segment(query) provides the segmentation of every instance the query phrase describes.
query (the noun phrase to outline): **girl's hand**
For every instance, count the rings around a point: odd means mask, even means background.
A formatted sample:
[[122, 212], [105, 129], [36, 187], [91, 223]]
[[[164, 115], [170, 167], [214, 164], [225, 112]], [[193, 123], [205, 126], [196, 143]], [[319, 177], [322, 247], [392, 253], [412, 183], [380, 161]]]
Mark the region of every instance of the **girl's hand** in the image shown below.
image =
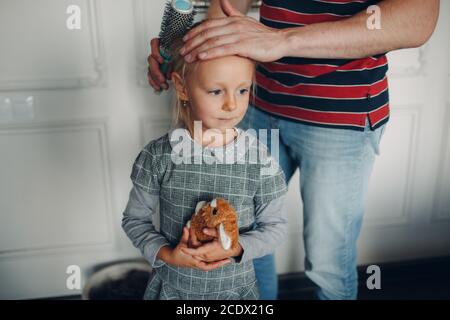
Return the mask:
[[168, 256], [167, 263], [173, 265], [181, 267], [194, 268], [205, 271], [209, 271], [223, 266], [231, 262], [231, 260], [227, 257], [209, 262], [202, 261], [183, 251], [185, 249], [189, 249], [188, 247], [189, 231], [187, 227], [183, 227], [183, 234], [179, 244], [176, 246]]
[[189, 234], [188, 247], [191, 248], [197, 248], [201, 246], [202, 244], [197, 238], [195, 233], [192, 228], [189, 228]]
[[213, 241], [206, 243], [199, 247], [194, 249], [194, 248], [183, 247], [179, 249], [184, 253], [192, 256], [199, 261], [203, 262], [210, 263], [214, 261], [221, 261], [228, 258], [233, 257], [240, 256], [243, 250], [239, 243], [235, 248], [231, 248], [227, 250], [223, 249], [222, 245], [218, 240], [218, 233], [216, 229], [206, 228], [202, 231], [206, 234], [215, 237]]
[[199, 59], [204, 60], [231, 55], [238, 55], [262, 62], [268, 62], [278, 60], [284, 56], [283, 47], [285, 34], [278, 29], [268, 27], [254, 19], [246, 16], [236, 9], [226, 0], [221, 0], [221, 6], [226, 17], [209, 20], [196, 27], [188, 32], [185, 39], [186, 43], [180, 52], [188, 63]]

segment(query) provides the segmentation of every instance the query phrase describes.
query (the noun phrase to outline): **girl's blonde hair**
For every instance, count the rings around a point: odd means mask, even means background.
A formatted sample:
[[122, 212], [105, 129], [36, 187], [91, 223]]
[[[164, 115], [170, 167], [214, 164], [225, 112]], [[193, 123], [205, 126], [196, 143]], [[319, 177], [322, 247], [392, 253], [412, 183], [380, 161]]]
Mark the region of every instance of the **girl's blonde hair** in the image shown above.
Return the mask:
[[[174, 41], [171, 48], [172, 66], [172, 72], [175, 72], [180, 75], [184, 85], [186, 84], [186, 75], [193, 71], [197, 68], [199, 61], [191, 63], [187, 63], [184, 58], [179, 52], [183, 46], [184, 42], [181, 37]], [[173, 108], [172, 126], [176, 128], [185, 128], [192, 132], [193, 132], [193, 121], [190, 107], [188, 101], [181, 101], [177, 94]], [[254, 104], [256, 94], [255, 81], [255, 73], [253, 77], [252, 94], [252, 103]], [[202, 23], [204, 20], [194, 24], [192, 27], [193, 28]]]
[[[178, 52], [184, 44], [182, 38], [180, 38], [175, 40], [172, 46], [172, 72], [175, 72], [180, 75], [184, 85], [186, 85], [186, 73], [191, 71], [199, 62], [195, 62], [191, 64], [186, 63], [184, 57]], [[175, 99], [175, 104], [173, 107], [172, 126], [176, 128], [182, 127], [190, 129], [192, 121], [191, 115], [191, 111], [188, 105], [188, 101], [181, 101], [177, 93]]]

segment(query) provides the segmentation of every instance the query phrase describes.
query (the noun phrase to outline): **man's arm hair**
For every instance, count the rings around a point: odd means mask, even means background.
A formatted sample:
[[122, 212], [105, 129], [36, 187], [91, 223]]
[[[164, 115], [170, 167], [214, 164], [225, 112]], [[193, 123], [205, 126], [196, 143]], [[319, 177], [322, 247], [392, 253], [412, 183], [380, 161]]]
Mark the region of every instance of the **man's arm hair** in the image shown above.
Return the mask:
[[[210, 6], [207, 13], [207, 17], [208, 19], [215, 18], [220, 18], [225, 17], [224, 13], [222, 11], [220, 3], [220, 0], [211, 0], [210, 2]], [[250, 8], [253, 1], [251, 0], [229, 0], [232, 6], [244, 14], [247, 14]]]
[[366, 25], [369, 15], [364, 11], [350, 18], [338, 21], [313, 24], [299, 28], [288, 28], [280, 31], [286, 34], [286, 38], [283, 44], [284, 56], [291, 56], [319, 58], [359, 58], [404, 48], [418, 47], [424, 44], [431, 36], [435, 28], [439, 14], [439, 0], [383, 0], [377, 4], [381, 11], [381, 30], [369, 30]]

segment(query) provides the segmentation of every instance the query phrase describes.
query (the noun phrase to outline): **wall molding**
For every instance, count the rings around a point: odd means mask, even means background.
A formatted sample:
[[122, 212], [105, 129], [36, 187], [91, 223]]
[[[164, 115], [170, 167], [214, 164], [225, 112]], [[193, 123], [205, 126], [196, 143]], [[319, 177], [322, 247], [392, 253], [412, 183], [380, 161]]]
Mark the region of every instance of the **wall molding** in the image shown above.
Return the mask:
[[[411, 105], [402, 105], [391, 107], [391, 116], [410, 116], [412, 125], [410, 137], [408, 143], [408, 159], [405, 182], [404, 183], [404, 195], [402, 200], [401, 213], [397, 216], [386, 219], [386, 217], [380, 218], [365, 218], [364, 227], [370, 228], [374, 228], [390, 226], [399, 226], [411, 223], [412, 217], [411, 218], [412, 199], [415, 182], [415, 176], [414, 174], [416, 166], [417, 152], [417, 146], [420, 130], [420, 121], [422, 110], [424, 106], [421, 104], [415, 104]], [[387, 131], [390, 123], [388, 122], [386, 129]]]
[[38, 255], [55, 255], [63, 253], [72, 252], [79, 254], [81, 252], [96, 250], [114, 250], [117, 246], [115, 236], [113, 209], [111, 191], [110, 159], [109, 157], [107, 137], [107, 118], [88, 118], [90, 119], [70, 120], [66, 120], [46, 122], [21, 123], [2, 125], [0, 128], [0, 135], [45, 133], [79, 131], [85, 132], [92, 131], [97, 135], [100, 151], [102, 169], [102, 183], [104, 190], [104, 204], [106, 212], [106, 221], [108, 225], [106, 229], [106, 237], [101, 241], [89, 241], [78, 243], [40, 247], [21, 248], [16, 250], [12, 250], [0, 251], [0, 261], [4, 259], [19, 258], [27, 258]]
[[[433, 213], [431, 218], [431, 222], [443, 222], [441, 221], [450, 222], [450, 206], [449, 208], [450, 201], [447, 201], [450, 195], [445, 191], [450, 191], [450, 185], [445, 184], [450, 181], [450, 128], [448, 125], [444, 125], [443, 137], [441, 146], [442, 146], [443, 153], [440, 159], [440, 163], [438, 167], [438, 173], [433, 204]], [[450, 123], [450, 102], [447, 102], [444, 120], [444, 124]]]
[[150, 52], [150, 40], [152, 39], [147, 39], [146, 36], [150, 36], [146, 30], [148, 30], [147, 17], [145, 13], [145, 0], [134, 0], [133, 3], [134, 14], [135, 28], [135, 35], [136, 57], [136, 74], [137, 84], [142, 87], [147, 87], [149, 86], [147, 78], [148, 65], [147, 60], [148, 56], [144, 52]]
[[106, 64], [104, 55], [103, 40], [100, 21], [100, 2], [95, 0], [85, 0], [87, 3], [88, 12], [87, 12], [90, 37], [89, 42], [90, 42], [92, 55], [94, 75], [88, 76], [82, 76], [71, 78], [66, 78], [24, 77], [6, 80], [0, 80], [0, 91], [12, 91], [37, 90], [70, 89], [95, 87], [106, 85]]
[[[140, 134], [141, 146], [143, 147], [150, 142], [150, 140], [158, 138], [161, 134], [163, 132], [167, 132], [171, 125], [172, 120], [167, 117], [151, 117], [149, 116], [144, 118], [140, 119]], [[149, 137], [146, 128], [149, 129], [151, 128], [155, 133], [153, 137]]]
[[425, 76], [426, 74], [427, 60], [430, 53], [430, 47], [429, 43], [427, 43], [421, 47], [417, 49], [408, 49], [411, 50], [417, 50], [418, 54], [416, 64], [411, 66], [407, 66], [397, 67], [389, 62], [389, 67], [390, 71], [388, 71], [388, 76], [394, 78], [403, 78], [412, 77]]

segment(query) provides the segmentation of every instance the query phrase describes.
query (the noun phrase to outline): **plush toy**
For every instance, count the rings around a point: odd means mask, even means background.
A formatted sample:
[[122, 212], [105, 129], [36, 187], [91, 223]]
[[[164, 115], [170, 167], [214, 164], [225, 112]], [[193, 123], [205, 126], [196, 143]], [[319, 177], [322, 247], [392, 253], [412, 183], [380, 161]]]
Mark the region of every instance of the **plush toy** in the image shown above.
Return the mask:
[[239, 233], [237, 220], [237, 215], [234, 208], [225, 199], [217, 198], [208, 203], [204, 201], [199, 202], [196, 207], [195, 212], [191, 219], [187, 224], [187, 227], [193, 229], [197, 238], [201, 242], [207, 242], [213, 240], [213, 237], [203, 233], [203, 228], [215, 228], [218, 230], [219, 240], [223, 248], [227, 250], [236, 246], [238, 242]]

